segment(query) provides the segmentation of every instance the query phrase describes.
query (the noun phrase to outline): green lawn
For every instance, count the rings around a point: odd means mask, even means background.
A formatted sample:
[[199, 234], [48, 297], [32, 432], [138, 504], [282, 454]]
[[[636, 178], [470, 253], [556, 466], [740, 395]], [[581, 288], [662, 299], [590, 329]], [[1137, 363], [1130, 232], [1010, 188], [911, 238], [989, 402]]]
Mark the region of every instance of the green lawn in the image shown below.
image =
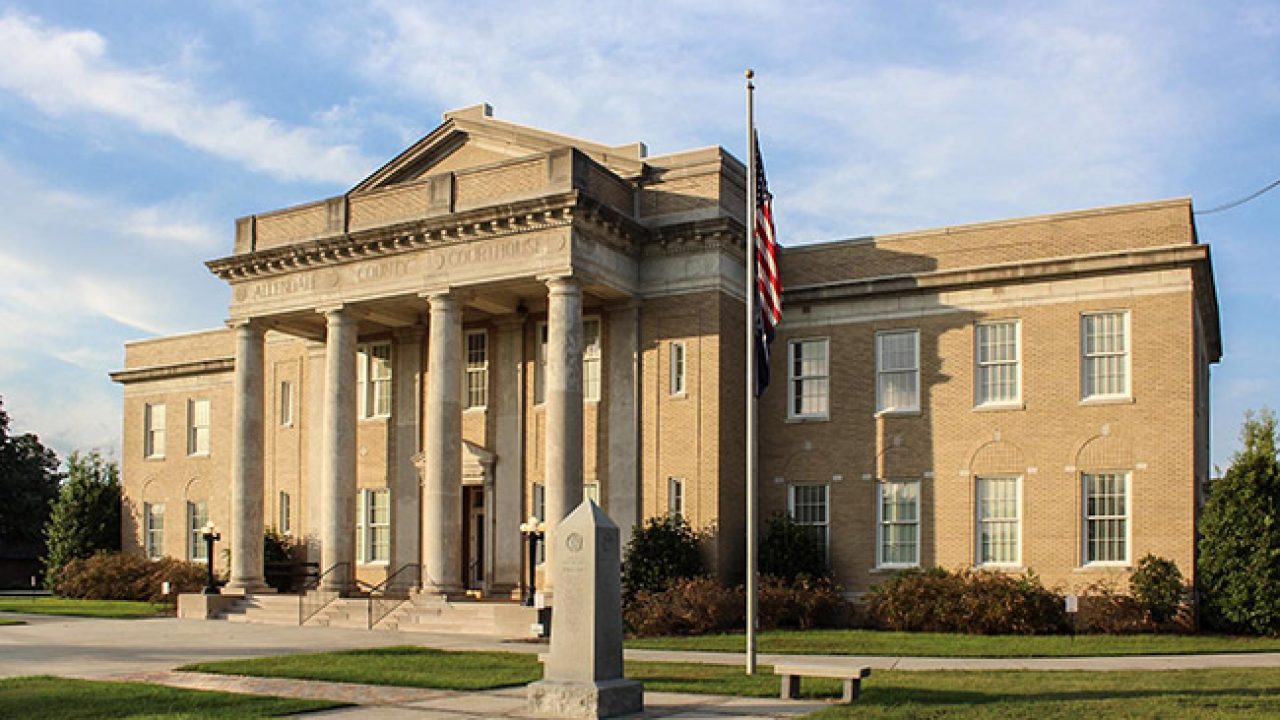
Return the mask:
[[0, 613], [20, 613], [122, 619], [148, 618], [170, 614], [172, 610], [170, 606], [145, 602], [106, 600], [88, 600], [52, 597], [0, 597]]
[[22, 718], [30, 720], [59, 720], [128, 718], [169, 719], [224, 718], [228, 719], [277, 717], [294, 713], [339, 707], [340, 703], [312, 700], [302, 700], [180, 689], [145, 684], [89, 681], [47, 677], [0, 678], [0, 718]]
[[[861, 630], [764, 631], [758, 635], [758, 651], [768, 653], [944, 657], [1045, 657], [1280, 652], [1280, 638], [1236, 637], [1208, 635], [1160, 635], [992, 636], [934, 633], [914, 633]], [[670, 637], [627, 640], [627, 647], [634, 648], [724, 652], [744, 652], [745, 640], [742, 634]]]
[[21, 620], [0, 617], [0, 626], [13, 625], [21, 625], [26, 623]]

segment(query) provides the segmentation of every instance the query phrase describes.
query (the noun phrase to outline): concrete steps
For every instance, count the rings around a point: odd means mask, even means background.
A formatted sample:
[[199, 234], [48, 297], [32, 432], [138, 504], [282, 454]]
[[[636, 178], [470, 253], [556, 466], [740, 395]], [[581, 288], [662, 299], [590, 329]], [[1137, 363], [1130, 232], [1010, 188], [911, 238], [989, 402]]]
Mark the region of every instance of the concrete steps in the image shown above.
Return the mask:
[[525, 638], [538, 636], [533, 627], [538, 621], [537, 609], [508, 602], [491, 602], [471, 600], [452, 601], [433, 597], [415, 596], [378, 624], [378, 628], [393, 629], [410, 632], [423, 632], [449, 634], [466, 634], [510, 638]]
[[236, 605], [222, 613], [221, 618], [229, 622], [257, 624], [298, 625], [298, 607], [299, 599], [297, 595], [260, 594], [247, 596], [239, 601]]

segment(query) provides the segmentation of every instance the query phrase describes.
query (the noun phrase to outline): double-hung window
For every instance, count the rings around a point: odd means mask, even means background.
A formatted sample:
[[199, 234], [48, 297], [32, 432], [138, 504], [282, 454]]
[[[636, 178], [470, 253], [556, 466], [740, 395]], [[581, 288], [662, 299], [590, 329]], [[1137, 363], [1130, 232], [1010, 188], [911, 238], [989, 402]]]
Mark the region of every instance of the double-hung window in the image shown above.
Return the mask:
[[290, 535], [292, 530], [291, 497], [290, 493], [282, 490], [279, 494], [278, 510], [279, 516], [277, 529], [284, 535]]
[[165, 454], [166, 420], [166, 405], [162, 404], [146, 404], [144, 412], [144, 426], [145, 430], [144, 439], [144, 456], [148, 458], [163, 458]]
[[976, 405], [1017, 404], [1020, 400], [1020, 327], [1016, 319], [979, 323], [975, 328], [976, 362], [977, 367], [976, 384]]
[[1101, 472], [1083, 474], [1085, 541], [1084, 558], [1085, 564], [1127, 564], [1129, 559], [1129, 492], [1128, 473], [1120, 472]]
[[796, 524], [805, 527], [820, 544], [825, 554], [828, 553], [828, 534], [829, 519], [828, 486], [824, 484], [813, 484], [811, 485], [793, 485], [789, 487], [789, 513]]
[[668, 505], [668, 516], [673, 518], [680, 517], [685, 517], [685, 483], [684, 478], [672, 476], [668, 478], [668, 491], [667, 495]]
[[599, 318], [588, 318], [583, 320], [583, 357], [582, 361], [583, 399], [587, 401], [599, 401], [601, 397], [601, 322]]
[[286, 427], [291, 426], [293, 418], [292, 389], [292, 384], [288, 381], [282, 381], [280, 384], [279, 399], [279, 424]]
[[483, 329], [466, 332], [465, 338], [466, 352], [465, 382], [464, 389], [465, 409], [481, 409], [487, 407], [488, 395], [488, 377], [489, 379], [487, 333]]
[[978, 538], [977, 559], [979, 565], [1020, 565], [1020, 487], [1019, 478], [1015, 476], [977, 477], [977, 512]]
[[797, 419], [812, 418], [827, 418], [829, 411], [829, 363], [828, 352], [829, 344], [827, 338], [795, 339], [788, 343], [788, 417]]
[[919, 562], [920, 502], [920, 481], [882, 481], [878, 486], [877, 566], [885, 568], [918, 566]]
[[356, 541], [358, 558], [361, 563], [388, 563], [390, 558], [390, 493], [388, 489], [362, 489], [357, 496], [357, 512]]
[[164, 519], [165, 507], [163, 503], [144, 503], [143, 509], [144, 519], [144, 547], [147, 557], [151, 559], [158, 559], [164, 557]]
[[208, 455], [210, 451], [210, 401], [206, 399], [188, 400], [188, 455]]
[[1083, 314], [1082, 319], [1082, 394], [1085, 399], [1127, 398], [1130, 394], [1129, 314], [1123, 311]]
[[357, 365], [360, 417], [365, 419], [389, 417], [391, 409], [392, 372], [391, 365], [391, 347], [390, 342], [358, 345], [358, 360]]
[[187, 502], [187, 519], [189, 543], [189, 559], [194, 562], [208, 562], [207, 545], [203, 538], [204, 530], [209, 521], [207, 502]]
[[919, 330], [882, 331], [876, 335], [877, 403], [877, 412], [919, 411], [920, 407]]
[[669, 364], [670, 368], [669, 389], [669, 395], [683, 395], [686, 391], [686, 357], [687, 349], [684, 341], [672, 341], [669, 347]]

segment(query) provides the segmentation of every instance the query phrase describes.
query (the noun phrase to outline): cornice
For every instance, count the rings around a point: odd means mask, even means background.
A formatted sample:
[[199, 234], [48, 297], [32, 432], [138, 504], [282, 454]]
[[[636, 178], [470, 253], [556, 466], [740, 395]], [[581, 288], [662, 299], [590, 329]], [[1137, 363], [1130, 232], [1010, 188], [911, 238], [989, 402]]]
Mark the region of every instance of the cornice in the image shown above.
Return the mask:
[[223, 357], [214, 359], [120, 370], [109, 373], [110, 378], [115, 382], [126, 384], [145, 381], [174, 379], [184, 377], [230, 372], [234, 371], [234, 357]]
[[707, 250], [724, 250], [737, 257], [743, 257], [744, 245], [744, 227], [735, 219], [728, 216], [706, 219], [657, 227], [650, 230], [650, 238], [643, 248], [643, 256], [648, 257], [669, 256], [703, 252]]

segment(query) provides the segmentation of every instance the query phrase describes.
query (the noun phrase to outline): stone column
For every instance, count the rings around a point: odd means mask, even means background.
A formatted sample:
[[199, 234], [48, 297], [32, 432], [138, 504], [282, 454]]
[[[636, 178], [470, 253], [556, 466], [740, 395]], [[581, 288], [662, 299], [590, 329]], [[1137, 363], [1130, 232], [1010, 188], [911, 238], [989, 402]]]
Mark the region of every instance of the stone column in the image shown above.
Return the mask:
[[639, 302], [633, 302], [607, 311], [608, 337], [607, 423], [608, 433], [607, 495], [608, 514], [618, 527], [623, 542], [628, 542], [634, 525], [640, 521], [640, 490], [638, 457], [639, 405], [638, 381], [639, 373]]
[[[420, 559], [421, 489], [418, 469], [414, 461], [419, 450], [421, 393], [420, 388], [423, 359], [424, 326], [413, 326], [396, 331], [393, 355], [393, 416], [391, 492], [393, 503], [391, 518], [393, 530], [392, 549], [392, 573], [409, 564], [418, 564]], [[404, 578], [406, 583], [417, 579]]]
[[231, 576], [227, 586], [229, 590], [249, 593], [266, 589], [264, 578], [264, 386], [264, 328], [252, 319], [234, 324], [236, 334], [231, 459]]
[[426, 413], [426, 436], [423, 451], [423, 592], [444, 595], [462, 592], [461, 573], [461, 451], [462, 309], [458, 299], [447, 292], [430, 294], [428, 390]]
[[305, 412], [306, 449], [306, 471], [304, 482], [306, 487], [305, 516], [300, 513], [298, 526], [306, 541], [306, 561], [319, 564], [321, 560], [320, 533], [324, 499], [321, 481], [323, 462], [325, 350], [324, 343], [308, 347], [303, 387], [299, 392]]
[[320, 537], [321, 541], [321, 573], [340, 563], [346, 563], [346, 572], [336, 571], [327, 575], [321, 589], [343, 592], [349, 579], [354, 577], [354, 514], [356, 475], [356, 439], [357, 383], [356, 363], [357, 320], [348, 309], [340, 307], [325, 311], [327, 326], [323, 399], [324, 407], [321, 437], [322, 452], [321, 479], [322, 504]]
[[[549, 291], [549, 309], [545, 388], [545, 413], [546, 425], [545, 458], [546, 525], [547, 537], [554, 537], [555, 526], [581, 503], [583, 494], [583, 384], [582, 371], [583, 349], [582, 290], [578, 280], [571, 277], [555, 277], [547, 280]], [[554, 578], [555, 550], [553, 543], [547, 543], [548, 578]]]
[[492, 384], [494, 389], [490, 412], [495, 412], [494, 433], [494, 450], [496, 457], [493, 486], [492, 513], [493, 541], [490, 545], [493, 555], [491, 591], [496, 594], [508, 594], [516, 591], [521, 581], [522, 553], [522, 537], [517, 528], [526, 518], [522, 516], [524, 463], [522, 438], [523, 434], [523, 343], [524, 317], [514, 315], [498, 321], [495, 341]]

